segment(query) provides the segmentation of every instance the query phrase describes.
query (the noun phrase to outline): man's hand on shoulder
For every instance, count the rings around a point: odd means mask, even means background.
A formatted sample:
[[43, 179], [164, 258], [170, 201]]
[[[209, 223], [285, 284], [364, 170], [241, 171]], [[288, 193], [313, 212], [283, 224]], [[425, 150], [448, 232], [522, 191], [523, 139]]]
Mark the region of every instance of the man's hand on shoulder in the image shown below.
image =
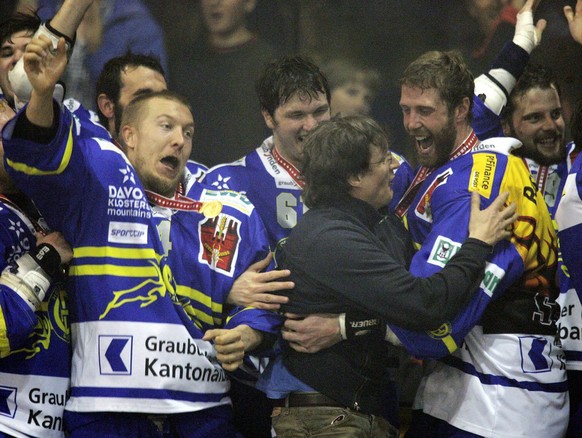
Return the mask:
[[264, 310], [278, 310], [281, 305], [288, 302], [288, 298], [284, 296], [271, 293], [294, 288], [294, 283], [290, 281], [278, 281], [289, 276], [290, 270], [274, 270], [263, 272], [268, 266], [273, 258], [270, 252], [267, 257], [253, 264], [235, 280], [227, 299], [227, 303], [247, 307], [253, 307]]

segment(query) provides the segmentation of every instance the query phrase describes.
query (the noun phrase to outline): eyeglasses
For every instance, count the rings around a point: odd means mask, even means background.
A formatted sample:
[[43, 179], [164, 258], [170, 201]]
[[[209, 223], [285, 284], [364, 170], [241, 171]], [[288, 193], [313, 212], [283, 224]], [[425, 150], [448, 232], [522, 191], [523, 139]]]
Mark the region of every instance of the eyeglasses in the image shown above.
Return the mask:
[[378, 161], [369, 163], [370, 166], [375, 165], [390, 164], [392, 161], [392, 154], [390, 151], [386, 151], [386, 153], [382, 159]]

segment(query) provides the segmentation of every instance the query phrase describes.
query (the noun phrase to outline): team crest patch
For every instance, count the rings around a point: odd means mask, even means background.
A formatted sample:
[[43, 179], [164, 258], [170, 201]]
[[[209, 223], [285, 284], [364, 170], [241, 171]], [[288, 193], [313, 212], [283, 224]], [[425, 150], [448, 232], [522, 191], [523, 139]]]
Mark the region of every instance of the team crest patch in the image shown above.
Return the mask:
[[442, 339], [450, 335], [452, 331], [452, 327], [450, 323], [446, 322], [447, 323], [444, 323], [438, 328], [434, 330], [428, 332], [429, 336], [434, 339]]
[[461, 243], [456, 242], [452, 240], [442, 236], [438, 236], [431, 250], [430, 257], [429, 255], [428, 263], [444, 268], [450, 259], [459, 251], [461, 247]]
[[428, 188], [424, 193], [415, 209], [416, 216], [428, 222], [432, 222], [432, 210], [430, 200], [431, 202], [432, 195], [436, 188], [447, 183], [448, 178], [453, 174], [451, 167], [440, 174], [436, 177]]
[[201, 247], [199, 255], [199, 261], [206, 264], [212, 269], [225, 274], [229, 276], [233, 275], [238, 253], [238, 248], [240, 241], [240, 230], [241, 222], [232, 216], [225, 214], [220, 214], [216, 216], [208, 219], [199, 225], [200, 231]]

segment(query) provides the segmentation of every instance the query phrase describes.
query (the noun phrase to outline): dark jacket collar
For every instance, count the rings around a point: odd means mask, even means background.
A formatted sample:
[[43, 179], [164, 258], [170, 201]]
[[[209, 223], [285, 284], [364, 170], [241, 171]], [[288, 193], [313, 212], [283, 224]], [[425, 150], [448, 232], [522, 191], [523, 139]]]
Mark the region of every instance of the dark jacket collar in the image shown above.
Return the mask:
[[365, 201], [352, 197], [347, 197], [336, 201], [333, 205], [327, 205], [327, 207], [336, 208], [354, 217], [365, 225], [368, 229], [373, 229], [376, 224], [383, 219], [384, 216], [377, 210]]

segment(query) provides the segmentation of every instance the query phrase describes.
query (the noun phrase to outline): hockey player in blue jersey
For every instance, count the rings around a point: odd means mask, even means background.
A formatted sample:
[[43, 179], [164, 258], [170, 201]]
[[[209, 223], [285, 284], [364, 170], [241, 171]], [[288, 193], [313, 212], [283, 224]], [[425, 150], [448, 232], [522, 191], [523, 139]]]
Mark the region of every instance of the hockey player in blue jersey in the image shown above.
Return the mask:
[[[256, 83], [256, 88], [264, 121], [274, 134], [265, 140], [257, 149], [234, 163], [215, 166], [203, 177], [202, 182], [216, 190], [233, 190], [243, 192], [255, 206], [268, 231], [270, 246], [276, 251], [277, 247], [286, 237], [306, 210], [301, 197], [302, 186], [299, 165], [303, 139], [318, 123], [330, 118], [330, 92], [327, 80], [318, 67], [302, 56], [286, 56], [266, 65]], [[262, 437], [270, 437], [270, 419], [271, 405], [262, 393], [256, 391], [254, 398], [239, 405], [254, 405], [242, 417], [253, 416], [255, 425], [249, 433]], [[266, 305], [285, 303], [287, 298], [267, 292], [262, 299], [268, 301]], [[246, 398], [248, 389], [242, 388], [245, 392], [242, 396]]]
[[[75, 124], [74, 132], [82, 136], [95, 136], [107, 139], [119, 137], [117, 132], [122, 111], [132, 98], [142, 94], [167, 89], [163, 70], [158, 61], [150, 56], [130, 53], [110, 60], [105, 66], [100, 76], [97, 86], [99, 117], [86, 109], [73, 99], [67, 99], [63, 105], [74, 115]], [[241, 256], [237, 258], [237, 251], [233, 251], [232, 266], [237, 268], [234, 283], [228, 296], [229, 305], [243, 304], [257, 306], [264, 309], [276, 309], [277, 304], [256, 301], [266, 292], [291, 287], [291, 283], [278, 281], [289, 273], [282, 271], [263, 272], [269, 263], [267, 258], [249, 266], [247, 271], [240, 275], [240, 266], [245, 266], [248, 260]], [[189, 159], [187, 167], [191, 175], [188, 179], [190, 186], [195, 186], [194, 181], [201, 176], [207, 167]], [[33, 16], [23, 15], [27, 25], [33, 31], [40, 22]], [[264, 251], [264, 246], [257, 237], [251, 246]], [[257, 219], [243, 218], [242, 223], [256, 222]], [[240, 246], [244, 248], [250, 246], [247, 239]], [[230, 193], [230, 201], [233, 200], [234, 193]], [[99, 122], [107, 127], [109, 131], [105, 130]], [[13, 59], [14, 64], [18, 58]]]
[[268, 64], [257, 81], [256, 87], [265, 123], [273, 132], [273, 136], [269, 137], [253, 152], [233, 163], [215, 166], [206, 175], [203, 180], [207, 184], [218, 189], [234, 190], [244, 192], [258, 210], [268, 230], [271, 243], [274, 248], [287, 236], [305, 210], [301, 197], [302, 183], [298, 169], [303, 139], [310, 130], [323, 120], [328, 120], [330, 116], [330, 90], [326, 79], [317, 66], [301, 56], [289, 56]]
[[[64, 288], [64, 276], [59, 268], [58, 255], [52, 254], [56, 248], [64, 262], [69, 261], [72, 253], [68, 253], [64, 240], [57, 239], [58, 234], [52, 233], [43, 237], [49, 230], [33, 203], [15, 187], [2, 166], [0, 173], [0, 244], [3, 256], [1, 267], [9, 266], [1, 278], [1, 294], [2, 336], [0, 352], [0, 374], [2, 383], [2, 413], [0, 417], [0, 436], [41, 436], [64, 437], [64, 406], [69, 396], [70, 380], [70, 332], [66, 294]], [[14, 116], [13, 108], [19, 104], [15, 91], [20, 89], [22, 84], [15, 75], [9, 75], [14, 68], [41, 22], [35, 15], [21, 14], [4, 20], [0, 25], [0, 40], [3, 55], [0, 64], [0, 127]], [[43, 26], [43, 31], [51, 30], [64, 33], [71, 40], [89, 1], [74, 2], [66, 0], [55, 17]]]
[[[452, 432], [465, 436], [534, 436], [542, 433], [557, 437], [565, 432], [567, 399], [563, 355], [559, 343], [555, 343], [555, 304], [556, 290], [553, 282], [556, 265], [556, 242], [547, 208], [532, 182], [528, 170], [519, 159], [509, 154], [520, 143], [511, 139], [492, 139], [479, 144], [469, 124], [469, 115], [473, 93], [473, 79], [461, 59], [450, 53], [430, 52], [420, 57], [409, 66], [403, 75], [401, 101], [405, 126], [412, 138], [422, 167], [416, 178], [415, 192], [400, 202], [414, 239], [423, 245], [411, 264], [411, 271], [419, 275], [429, 275], [442, 267], [453, 253], [462, 234], [458, 225], [466, 221], [466, 211], [456, 206], [473, 189], [490, 198], [501, 190], [510, 190], [510, 199], [518, 204], [519, 219], [510, 242], [499, 246], [493, 254], [478, 298], [451, 322], [428, 335], [408, 333], [395, 329], [396, 334], [409, 351], [420, 356], [449, 357], [435, 363], [435, 368], [428, 376], [422, 392], [424, 412], [432, 417], [431, 431], [437, 436], [447, 436]], [[479, 398], [479, 405], [472, 402]]]
[[[580, 154], [578, 153], [570, 169], [569, 175], [562, 180], [556, 201], [556, 209], [555, 218], [560, 246], [560, 253], [558, 275], [560, 286], [560, 296], [558, 300], [561, 307], [558, 325], [558, 332], [562, 342], [566, 356], [570, 402], [570, 418], [567, 437], [572, 438], [576, 437], [582, 429], [582, 340], [580, 332], [582, 328], [582, 271], [581, 254], [575, 238], [580, 230], [580, 220], [582, 216], [580, 211], [581, 175], [580, 169], [582, 164]], [[570, 130], [574, 145], [582, 145], [582, 101], [579, 101], [571, 117]], [[579, 146], [574, 151], [579, 152]]]
[[[500, 99], [503, 111], [489, 108], [489, 101], [482, 102], [482, 108], [478, 115], [480, 119], [477, 127], [483, 129], [479, 135], [498, 132], [515, 137], [524, 145], [513, 153], [523, 159], [534, 179], [537, 188], [542, 194], [553, 217], [566, 180], [567, 174], [578, 154], [577, 141], [565, 144], [565, 127], [558, 81], [547, 66], [530, 64], [520, 76], [515, 86], [507, 98]], [[558, 272], [560, 287], [560, 294], [556, 301], [561, 307], [558, 328], [567, 363], [571, 415], [568, 436], [576, 436], [580, 427], [580, 414], [577, 414], [581, 399], [579, 386], [580, 378], [582, 342], [576, 332], [582, 323], [580, 301], [567, 270], [561, 263], [560, 256]], [[482, 81], [480, 88], [483, 95], [494, 96], [504, 91], [499, 81]], [[582, 22], [582, 14], [575, 14], [569, 5], [565, 10], [566, 16], [569, 20], [572, 36], [576, 39], [576, 22]], [[504, 65], [521, 65], [514, 48], [512, 53], [505, 54], [506, 61]], [[572, 125], [576, 123], [577, 116], [572, 118]], [[574, 137], [576, 129], [572, 126], [571, 131]], [[582, 8], [582, 3], [578, 2], [578, 9]]]
[[[180, 291], [182, 275], [173, 276], [168, 260], [172, 260], [170, 247], [164, 247], [158, 225], [165, 223], [151, 210], [144, 188], [167, 198], [173, 198], [191, 147], [192, 119], [189, 109], [170, 93], [143, 97], [134, 101], [133, 119], [130, 111], [124, 141], [128, 155], [141, 148], [142, 152], [134, 155], [135, 169], [116, 146], [100, 139], [84, 140], [72, 134], [70, 113], [53, 106], [52, 88], [64, 66], [64, 45], [62, 39], [55, 53], [46, 49], [52, 42], [42, 37], [27, 46], [27, 71], [34, 86], [30, 104], [6, 129], [7, 159], [13, 175], [37, 201], [50, 223], [60, 228], [76, 250], [70, 273], [72, 305], [73, 377], [68, 422], [74, 436], [114, 430], [117, 436], [146, 436], [154, 431], [147, 414], [168, 414], [177, 434], [185, 434], [184, 428], [209, 427], [206, 436], [235, 436], [229, 418], [228, 381], [222, 369], [234, 370], [242, 361], [242, 353], [259, 344], [262, 334], [242, 323], [232, 330], [204, 331], [203, 319], [193, 319], [192, 304]], [[204, 228], [210, 234], [208, 243], [228, 237], [231, 251], [237, 229], [235, 220], [227, 219]], [[49, 127], [45, 157], [23, 165], [32, 156], [26, 149], [37, 149], [40, 145], [17, 138], [44, 131], [34, 125]], [[205, 219], [222, 219], [220, 202], [193, 203]], [[61, 193], [57, 187], [81, 189], [67, 199], [47, 197], [47, 185], [51, 186], [48, 193]], [[200, 257], [217, 266], [223, 254], [214, 252], [215, 248], [200, 253]], [[229, 322], [244, 320], [246, 312], [233, 314]], [[91, 193], [92, 204], [83, 202], [84, 193]], [[215, 348], [200, 339], [204, 336], [214, 341]], [[38, 177], [32, 166], [46, 169]], [[207, 302], [217, 312], [221, 303], [212, 304], [212, 300]]]
[[[69, 395], [70, 365], [69, 361], [70, 353], [67, 301], [63, 283], [64, 277], [59, 265], [70, 261], [73, 253], [59, 233], [41, 234], [47, 231], [35, 208], [25, 197], [3, 180], [0, 201], [0, 250], [3, 256], [0, 266], [3, 271], [0, 277], [0, 367], [0, 380], [2, 384], [2, 406], [0, 418], [0, 437], [27, 436], [64, 437], [63, 407]], [[3, 168], [0, 172], [5, 177]]]

